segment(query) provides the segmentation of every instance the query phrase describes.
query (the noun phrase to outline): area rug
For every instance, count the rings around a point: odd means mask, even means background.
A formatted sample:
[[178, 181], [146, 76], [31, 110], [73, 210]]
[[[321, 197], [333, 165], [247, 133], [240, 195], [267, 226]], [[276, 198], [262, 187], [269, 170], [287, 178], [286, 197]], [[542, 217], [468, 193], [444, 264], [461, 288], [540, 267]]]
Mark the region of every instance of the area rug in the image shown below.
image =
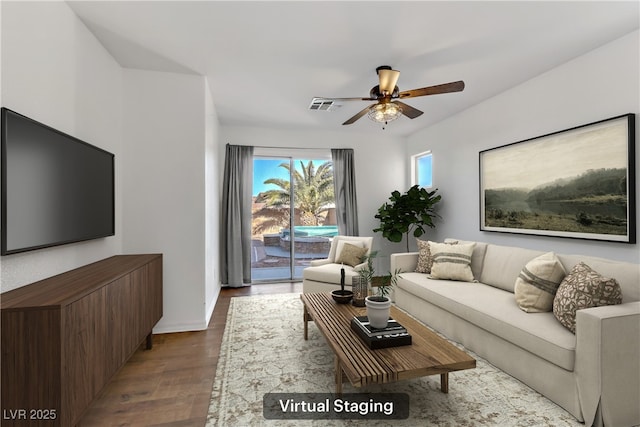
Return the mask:
[[209, 407], [207, 426], [354, 426], [358, 425], [375, 426], [391, 425], [396, 426], [583, 426], [573, 416], [532, 389], [467, 350], [477, 361], [476, 369], [454, 372], [449, 375], [449, 394], [440, 392], [440, 375], [374, 386], [363, 389], [344, 384], [343, 393], [407, 393], [410, 397], [410, 417], [403, 420], [268, 420], [263, 417], [263, 396], [267, 393], [330, 393], [334, 391], [334, 357], [323, 337], [313, 323], [309, 322], [309, 339], [305, 341], [303, 335], [303, 306], [298, 294], [233, 297], [230, 306]]

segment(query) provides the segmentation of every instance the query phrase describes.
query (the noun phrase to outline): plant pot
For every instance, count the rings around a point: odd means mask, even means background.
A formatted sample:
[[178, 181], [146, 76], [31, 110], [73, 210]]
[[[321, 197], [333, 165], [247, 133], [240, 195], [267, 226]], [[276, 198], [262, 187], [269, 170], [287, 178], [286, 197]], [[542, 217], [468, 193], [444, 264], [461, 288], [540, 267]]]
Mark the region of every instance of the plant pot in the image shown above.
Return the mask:
[[372, 327], [377, 328], [386, 328], [390, 314], [391, 301], [388, 297], [372, 296], [365, 297], [365, 304], [367, 307], [367, 316]]
[[348, 290], [335, 290], [331, 292], [332, 297], [337, 303], [344, 304], [348, 303], [351, 301], [353, 296], [353, 292]]

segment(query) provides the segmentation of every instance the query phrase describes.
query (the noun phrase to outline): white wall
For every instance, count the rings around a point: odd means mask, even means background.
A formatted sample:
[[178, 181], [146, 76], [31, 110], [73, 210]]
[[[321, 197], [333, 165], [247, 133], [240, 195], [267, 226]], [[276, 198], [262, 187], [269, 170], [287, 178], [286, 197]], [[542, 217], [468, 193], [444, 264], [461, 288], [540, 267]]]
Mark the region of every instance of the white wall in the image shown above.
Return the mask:
[[126, 94], [124, 105], [125, 165], [124, 179], [126, 186], [124, 198], [123, 249], [126, 253], [163, 253], [164, 267], [164, 315], [154, 332], [181, 331], [203, 329], [207, 327], [205, 292], [205, 229], [205, 181], [206, 89], [205, 78], [198, 76], [138, 70], [124, 70], [124, 90]]
[[218, 158], [219, 130], [219, 124], [208, 81], [205, 80], [205, 209], [205, 288], [205, 298], [206, 306], [205, 311], [207, 320], [211, 318], [220, 289], [219, 274], [219, 252], [220, 198], [218, 179], [220, 175]]
[[108, 238], [1, 257], [1, 292], [7, 291], [115, 254], [160, 252], [164, 253], [164, 316], [154, 331], [161, 332], [202, 329], [206, 328], [220, 288], [217, 278], [218, 256], [218, 121], [208, 86], [203, 77], [122, 69], [64, 2], [0, 2], [2, 47], [1, 103], [7, 107], [114, 153], [116, 157], [116, 236]]
[[[639, 92], [639, 31], [635, 32], [577, 58], [461, 113], [409, 137], [407, 146], [408, 156], [430, 149], [434, 157], [434, 184], [442, 195], [441, 212], [443, 219], [429, 238], [440, 239], [451, 237], [567, 253], [599, 256], [633, 262], [640, 262], [640, 252], [637, 245], [584, 240], [504, 234], [479, 231], [478, 160], [479, 151], [573, 127], [631, 112], [637, 115], [640, 111]], [[636, 115], [636, 143], [640, 142], [638, 135], [639, 128]], [[636, 165], [640, 165], [637, 158], [640, 150], [636, 150]], [[636, 186], [638, 189], [638, 176], [636, 172]], [[640, 220], [636, 214], [636, 224]]]
[[[388, 198], [393, 190], [403, 190], [405, 186], [405, 157], [404, 150], [405, 142], [404, 138], [390, 136], [382, 130], [375, 136], [348, 132], [324, 131], [278, 130], [279, 129], [221, 126], [221, 141], [235, 145], [248, 145], [272, 147], [310, 148], [350, 148], [354, 149], [354, 156], [358, 205], [359, 233], [363, 236], [374, 236], [374, 248], [379, 250], [377, 270], [385, 274], [388, 269], [388, 257], [391, 252], [398, 252], [397, 246], [381, 238], [381, 234], [371, 232], [380, 224], [374, 217], [378, 209]], [[221, 143], [220, 152], [220, 173], [223, 174], [224, 147]], [[220, 175], [220, 184], [222, 184], [222, 175]]]
[[122, 71], [120, 67], [79, 20], [64, 2], [0, 2], [1, 16], [2, 57], [1, 102], [4, 106], [115, 154], [116, 180], [116, 236], [107, 238], [1, 257], [0, 290], [4, 292], [121, 252], [122, 226], [122, 124], [121, 115], [122, 93]]

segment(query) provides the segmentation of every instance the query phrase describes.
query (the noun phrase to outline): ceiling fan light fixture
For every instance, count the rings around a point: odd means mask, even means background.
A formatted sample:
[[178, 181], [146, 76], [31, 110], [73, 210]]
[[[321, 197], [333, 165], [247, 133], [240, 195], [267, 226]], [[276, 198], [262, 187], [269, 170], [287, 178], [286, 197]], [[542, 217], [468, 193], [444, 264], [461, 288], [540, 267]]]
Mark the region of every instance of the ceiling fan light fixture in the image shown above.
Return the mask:
[[400, 72], [387, 65], [383, 65], [376, 69], [379, 79], [379, 84], [373, 87], [370, 92], [368, 98], [364, 97], [360, 98], [333, 98], [339, 100], [354, 101], [377, 101], [377, 103], [364, 108], [344, 122], [343, 125], [350, 125], [354, 123], [365, 115], [375, 122], [385, 124], [397, 119], [400, 115], [404, 115], [410, 119], [414, 119], [422, 115], [423, 112], [399, 100], [401, 99], [463, 91], [465, 87], [464, 81], [458, 81], [415, 89], [407, 91], [400, 92], [397, 83]]
[[372, 121], [385, 124], [394, 120], [395, 120], [402, 115], [402, 110], [400, 106], [394, 103], [388, 102], [383, 103], [379, 103], [372, 106], [368, 111], [367, 115]]
[[379, 77], [379, 91], [387, 94], [391, 94], [396, 86], [400, 73], [399, 71], [388, 69], [381, 69], [380, 66], [377, 70]]

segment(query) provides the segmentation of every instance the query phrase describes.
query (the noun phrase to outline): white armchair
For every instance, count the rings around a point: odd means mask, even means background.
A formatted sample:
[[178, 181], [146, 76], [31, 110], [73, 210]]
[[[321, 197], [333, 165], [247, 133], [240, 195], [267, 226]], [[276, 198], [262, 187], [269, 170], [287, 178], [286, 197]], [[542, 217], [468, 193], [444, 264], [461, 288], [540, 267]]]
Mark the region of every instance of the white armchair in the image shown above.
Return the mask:
[[324, 259], [311, 261], [310, 266], [303, 270], [303, 293], [320, 292], [329, 292], [339, 288], [341, 275], [340, 271], [343, 266], [345, 270], [345, 289], [351, 289], [352, 277], [357, 276], [359, 270], [366, 266], [366, 262], [352, 266], [336, 262], [340, 257], [344, 244], [348, 243], [362, 248], [366, 248], [365, 256], [370, 254], [373, 242], [373, 237], [343, 236], [335, 236], [332, 241], [329, 253], [328, 258]]

